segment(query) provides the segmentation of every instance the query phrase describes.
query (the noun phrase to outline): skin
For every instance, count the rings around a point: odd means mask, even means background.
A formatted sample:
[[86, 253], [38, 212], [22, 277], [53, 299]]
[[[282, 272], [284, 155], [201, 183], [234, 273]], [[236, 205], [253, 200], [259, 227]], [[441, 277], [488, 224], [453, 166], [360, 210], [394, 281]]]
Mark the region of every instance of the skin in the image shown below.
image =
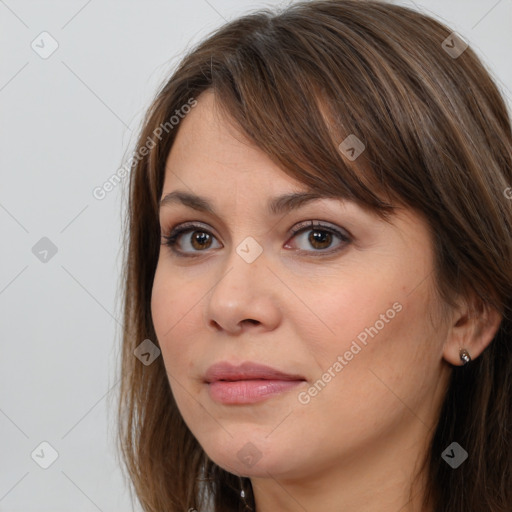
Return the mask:
[[[200, 222], [210, 235], [210, 242], [192, 243], [194, 229], [182, 235], [177, 248], [198, 258], [181, 257], [162, 244], [155, 276], [151, 304], [153, 320], [173, 394], [186, 424], [212, 460], [231, 473], [251, 478], [258, 512], [307, 510], [317, 511], [372, 512], [419, 511], [424, 479], [420, 473], [410, 501], [409, 490], [437, 419], [452, 367], [461, 364], [458, 348], [467, 347], [474, 360], [492, 339], [501, 320], [494, 314], [470, 316], [464, 302], [441, 321], [433, 280], [433, 247], [426, 222], [411, 210], [401, 209], [390, 225], [351, 201], [323, 198], [281, 216], [268, 216], [265, 203], [276, 195], [307, 190], [304, 185], [290, 177], [241, 135], [216, 108], [214, 95], [208, 91], [199, 96], [197, 105], [181, 122], [178, 135], [168, 158], [162, 197], [176, 189], [208, 197], [218, 215], [214, 216], [177, 203], [162, 206], [159, 217], [164, 236], [171, 228], [188, 221]], [[307, 379], [296, 388], [253, 405], [224, 405], [211, 401], [202, 378], [208, 366], [218, 361], [262, 363]], [[334, 236], [326, 249], [307, 240], [314, 228], [291, 237], [289, 229], [311, 219], [351, 233], [351, 240], [345, 243]], [[397, 302], [402, 308], [367, 343], [339, 372], [332, 370], [333, 364], [348, 351], [359, 334], [374, 325]], [[235, 250], [248, 235], [254, 238], [264, 250], [254, 262], [248, 264]], [[331, 367], [331, 379], [307, 404], [299, 402], [299, 392], [306, 393]], [[244, 447], [260, 459], [250, 467], [237, 453]], [[337, 247], [341, 250], [326, 256], [321, 255]]]

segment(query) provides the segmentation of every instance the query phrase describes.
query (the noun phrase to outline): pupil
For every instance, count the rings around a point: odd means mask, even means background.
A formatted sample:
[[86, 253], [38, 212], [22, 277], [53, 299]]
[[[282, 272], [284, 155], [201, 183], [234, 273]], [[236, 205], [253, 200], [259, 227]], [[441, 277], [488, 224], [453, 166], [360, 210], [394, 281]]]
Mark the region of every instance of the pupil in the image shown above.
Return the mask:
[[[192, 239], [192, 243], [195, 248], [199, 248], [200, 249], [205, 247], [204, 244], [209, 240], [209, 236], [207, 233], [201, 232], [194, 232], [194, 235]], [[210, 245], [209, 243], [208, 246]]]
[[[312, 231], [309, 238], [312, 245], [318, 248], [324, 248], [329, 246], [331, 241], [331, 234], [325, 231]], [[317, 246], [320, 244], [320, 247]]]

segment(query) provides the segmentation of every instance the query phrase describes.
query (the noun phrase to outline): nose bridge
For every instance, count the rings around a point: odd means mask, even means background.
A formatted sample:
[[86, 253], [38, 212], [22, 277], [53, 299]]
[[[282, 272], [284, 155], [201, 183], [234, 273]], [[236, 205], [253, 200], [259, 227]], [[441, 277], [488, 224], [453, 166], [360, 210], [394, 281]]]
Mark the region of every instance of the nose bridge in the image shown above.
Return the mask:
[[225, 267], [225, 271], [220, 279], [214, 289], [227, 288], [236, 293], [243, 291], [244, 295], [251, 295], [257, 292], [257, 284], [263, 282], [261, 272], [268, 272], [262, 246], [253, 236], [247, 236], [230, 248]]
[[240, 323], [245, 320], [250, 320], [262, 323], [272, 323], [276, 321], [274, 299], [269, 287], [269, 277], [271, 273], [267, 267], [266, 257], [261, 244], [251, 235], [231, 246], [220, 276], [209, 294], [206, 308], [207, 324], [215, 323], [226, 330], [237, 330]]

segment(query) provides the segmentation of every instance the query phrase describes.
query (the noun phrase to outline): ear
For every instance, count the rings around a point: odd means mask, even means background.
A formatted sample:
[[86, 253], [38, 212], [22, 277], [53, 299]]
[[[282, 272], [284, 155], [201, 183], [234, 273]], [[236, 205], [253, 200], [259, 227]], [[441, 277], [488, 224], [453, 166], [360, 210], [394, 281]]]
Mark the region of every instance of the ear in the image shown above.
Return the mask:
[[469, 301], [461, 301], [464, 303], [457, 308], [452, 316], [443, 350], [443, 355], [446, 361], [456, 366], [464, 365], [460, 358], [460, 350], [464, 348], [468, 351], [473, 361], [485, 350], [485, 348], [490, 344], [499, 328], [502, 319], [502, 315], [488, 304], [484, 304], [480, 299], [474, 297]]

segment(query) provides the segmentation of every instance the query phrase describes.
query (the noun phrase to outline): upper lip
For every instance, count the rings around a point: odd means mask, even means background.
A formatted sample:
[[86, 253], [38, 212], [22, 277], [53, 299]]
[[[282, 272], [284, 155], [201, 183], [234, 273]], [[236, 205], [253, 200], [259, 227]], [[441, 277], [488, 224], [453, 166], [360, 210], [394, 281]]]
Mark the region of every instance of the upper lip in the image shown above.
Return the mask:
[[209, 367], [204, 376], [204, 381], [208, 383], [222, 380], [227, 381], [252, 380], [254, 379], [277, 380], [306, 380], [302, 376], [295, 374], [289, 374], [268, 366], [252, 362], [244, 362], [238, 365], [234, 365], [227, 362], [219, 362]]

